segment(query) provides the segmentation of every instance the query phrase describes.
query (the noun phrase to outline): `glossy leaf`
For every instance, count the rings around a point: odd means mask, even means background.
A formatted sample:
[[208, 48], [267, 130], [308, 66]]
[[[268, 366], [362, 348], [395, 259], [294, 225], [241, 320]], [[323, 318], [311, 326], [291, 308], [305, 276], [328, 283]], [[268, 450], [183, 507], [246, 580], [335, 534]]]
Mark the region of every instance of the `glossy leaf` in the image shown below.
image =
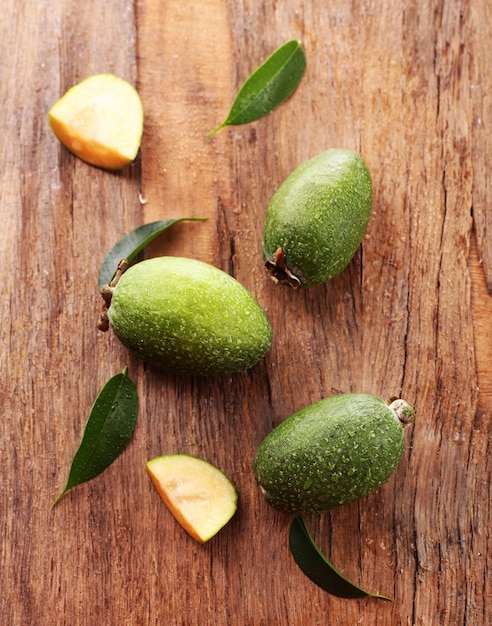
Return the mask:
[[99, 291], [104, 286], [110, 284], [116, 272], [119, 263], [123, 258], [130, 262], [153, 240], [176, 223], [184, 221], [202, 221], [208, 218], [179, 218], [173, 219], [157, 221], [140, 226], [128, 233], [117, 242], [108, 252], [101, 266], [98, 279]]
[[51, 506], [55, 506], [62, 496], [75, 486], [94, 478], [106, 469], [122, 452], [126, 446], [133, 432], [136, 421], [138, 409], [138, 398], [136, 389], [134, 384], [127, 375], [126, 367], [123, 372], [112, 377], [104, 386], [98, 395], [92, 408], [87, 422], [81, 443], [73, 459], [67, 482], [63, 490]]
[[282, 45], [261, 65], [254, 72], [241, 87], [235, 99], [231, 109], [225, 121], [207, 134], [209, 136], [225, 126], [245, 124], [256, 120], [266, 115], [282, 103], [297, 87], [304, 73], [306, 65], [306, 58], [300, 42], [293, 40]]
[[290, 549], [295, 561], [305, 575], [321, 588], [331, 594], [343, 598], [360, 598], [369, 596], [392, 601], [388, 597], [367, 592], [355, 585], [338, 570], [321, 552], [311, 536], [302, 518], [296, 515], [291, 524], [289, 538]]

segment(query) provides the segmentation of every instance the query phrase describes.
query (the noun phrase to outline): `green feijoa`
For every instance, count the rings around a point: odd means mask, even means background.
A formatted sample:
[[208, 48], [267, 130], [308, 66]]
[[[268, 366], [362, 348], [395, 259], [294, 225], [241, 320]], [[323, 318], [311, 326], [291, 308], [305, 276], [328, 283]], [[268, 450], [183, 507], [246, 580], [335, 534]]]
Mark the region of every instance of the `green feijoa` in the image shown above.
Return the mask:
[[263, 233], [263, 254], [266, 267], [275, 280], [297, 287], [309, 287], [326, 282], [341, 272], [348, 264], [359, 247], [367, 228], [373, 203], [373, 193], [371, 177], [367, 167], [360, 155], [350, 150], [340, 149], [328, 149], [301, 165], [288, 176], [273, 196], [268, 206]]
[[107, 313], [110, 324], [122, 343], [147, 361], [170, 372], [198, 375], [212, 375], [236, 372], [252, 367], [269, 349], [272, 339], [272, 329], [266, 314], [251, 294], [235, 279], [223, 271], [208, 264], [192, 259], [176, 257], [157, 257], [140, 262], [125, 271], [112, 291], [110, 306]]
[[253, 463], [253, 470], [266, 500], [275, 508], [298, 514], [317, 513], [335, 508], [368, 495], [389, 480], [401, 459], [406, 444], [402, 426], [414, 420], [414, 410], [402, 399], [394, 399], [389, 405], [381, 399], [369, 394], [350, 393], [332, 396], [300, 410], [276, 427], [264, 440], [259, 447]]

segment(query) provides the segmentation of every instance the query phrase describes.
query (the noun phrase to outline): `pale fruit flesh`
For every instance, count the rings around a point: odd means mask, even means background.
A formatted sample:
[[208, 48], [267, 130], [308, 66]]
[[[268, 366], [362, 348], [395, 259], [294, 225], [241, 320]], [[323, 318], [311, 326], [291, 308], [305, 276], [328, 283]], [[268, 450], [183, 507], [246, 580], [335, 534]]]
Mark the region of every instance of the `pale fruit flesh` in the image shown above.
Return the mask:
[[136, 157], [140, 146], [143, 129], [143, 107], [138, 93], [133, 86], [124, 80], [111, 74], [98, 74], [84, 80], [71, 88], [53, 105], [48, 114], [49, 123], [55, 135], [68, 150], [86, 162], [105, 169], [119, 169], [132, 162]]
[[174, 454], [157, 457], [147, 462], [146, 468], [151, 480], [162, 499], [179, 524], [198, 542], [204, 543], [213, 537], [232, 518], [237, 508], [237, 493], [233, 484], [223, 472], [204, 459], [184, 454]]

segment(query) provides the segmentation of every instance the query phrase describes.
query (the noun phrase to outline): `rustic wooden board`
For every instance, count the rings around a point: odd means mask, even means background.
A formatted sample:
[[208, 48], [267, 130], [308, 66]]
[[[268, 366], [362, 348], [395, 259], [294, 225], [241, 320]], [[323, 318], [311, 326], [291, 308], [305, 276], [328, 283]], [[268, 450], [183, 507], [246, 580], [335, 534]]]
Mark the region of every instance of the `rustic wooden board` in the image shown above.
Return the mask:
[[[3, 229], [0, 237], [2, 418], [3, 497], [1, 501], [0, 621], [7, 626], [196, 624], [269, 626], [279, 624], [486, 624], [492, 611], [490, 525], [492, 362], [490, 275], [492, 248], [488, 211], [492, 66], [490, 5], [481, 0], [331, 3], [203, 0], [86, 3], [6, 0], [0, 23], [4, 59], [0, 71], [3, 90], [0, 201]], [[98, 332], [97, 272], [105, 253], [118, 238], [143, 222], [183, 216], [206, 216], [207, 222], [179, 225], [153, 245], [148, 254], [177, 254], [205, 260], [233, 274], [258, 298], [271, 319], [275, 335], [271, 351], [255, 369], [235, 376], [200, 380], [163, 374], [138, 361], [111, 335]], [[306, 521], [323, 549], [345, 573], [368, 589], [392, 596], [394, 601], [336, 599], [319, 590], [295, 567], [287, 547], [288, 517], [266, 506], [251, 473], [251, 460], [264, 435], [294, 411], [337, 390], [403, 396], [417, 408], [418, 421], [409, 431], [406, 457], [390, 482], [367, 499]], [[269, 198], [288, 173], [304, 160], [333, 145], [359, 150], [371, 170], [375, 189], [374, 211], [363, 246], [347, 270], [328, 284], [299, 293], [272, 284], [261, 262], [261, 229]], [[45, 118], [50, 105], [72, 84], [100, 70], [116, 73], [138, 86], [145, 108], [145, 131], [140, 158], [121, 173], [104, 172], [76, 160], [55, 141]], [[238, 486], [239, 513], [219, 535], [202, 547], [186, 535], [166, 510], [145, 473], [144, 462], [157, 454], [180, 451], [204, 456], [227, 472]], [[140, 408], [136, 432], [127, 450], [103, 475], [69, 493], [53, 511], [49, 506], [62, 487], [93, 401], [104, 382], [126, 365], [139, 390]], [[203, 136], [224, 118], [238, 88], [253, 69], [280, 44], [294, 37], [303, 42], [308, 68], [295, 95], [272, 114], [256, 123]]]

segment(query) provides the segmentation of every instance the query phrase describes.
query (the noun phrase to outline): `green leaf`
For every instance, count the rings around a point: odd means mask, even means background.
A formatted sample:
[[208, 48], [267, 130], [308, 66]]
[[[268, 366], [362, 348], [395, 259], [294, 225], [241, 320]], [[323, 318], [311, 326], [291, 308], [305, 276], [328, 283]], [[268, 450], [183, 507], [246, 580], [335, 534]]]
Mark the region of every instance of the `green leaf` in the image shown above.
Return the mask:
[[207, 133], [207, 137], [227, 125], [238, 125], [252, 122], [266, 115], [282, 103], [297, 87], [303, 75], [306, 65], [306, 58], [300, 42], [293, 40], [282, 45], [261, 65], [254, 72], [241, 87], [235, 99], [231, 109], [225, 121], [215, 128]]
[[373, 594], [363, 590], [355, 585], [348, 579], [322, 554], [309, 533], [302, 517], [296, 516], [291, 523], [289, 538], [290, 549], [295, 561], [303, 572], [307, 576], [316, 584], [324, 590], [333, 595], [344, 598], [359, 598], [370, 596], [391, 601], [388, 597], [377, 594]]
[[123, 258], [130, 262], [153, 240], [162, 233], [175, 224], [182, 221], [202, 221], [208, 218], [181, 218], [176, 219], [163, 220], [145, 224], [128, 233], [115, 244], [107, 254], [101, 266], [98, 279], [99, 291], [104, 286], [110, 284], [116, 272], [119, 263]]
[[81, 443], [73, 459], [67, 482], [63, 490], [53, 503], [52, 508], [72, 488], [95, 477], [105, 470], [124, 450], [133, 432], [138, 410], [138, 398], [136, 389], [134, 384], [127, 375], [127, 367], [122, 372], [114, 376], [107, 382], [98, 395], [92, 408], [87, 422]]

